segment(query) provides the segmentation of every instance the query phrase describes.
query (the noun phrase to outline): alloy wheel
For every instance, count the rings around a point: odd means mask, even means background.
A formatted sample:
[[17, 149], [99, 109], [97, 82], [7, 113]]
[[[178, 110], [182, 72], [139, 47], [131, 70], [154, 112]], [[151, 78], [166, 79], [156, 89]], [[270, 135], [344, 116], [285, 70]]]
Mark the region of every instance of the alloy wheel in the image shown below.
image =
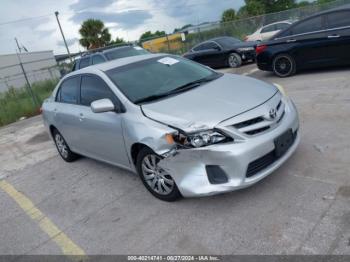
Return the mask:
[[274, 71], [280, 76], [285, 77], [283, 76], [288, 76], [292, 73], [293, 69], [293, 62], [289, 59], [291, 58], [284, 56], [280, 56], [274, 63]]
[[146, 182], [153, 191], [159, 194], [164, 195], [168, 195], [173, 191], [175, 184], [174, 180], [172, 178], [165, 170], [158, 166], [159, 160], [160, 162], [160, 157], [156, 155], [152, 154], [148, 155], [147, 155], [143, 158], [141, 167], [142, 169], [142, 174]]
[[239, 61], [236, 55], [232, 54], [229, 56], [228, 63], [229, 61], [229, 66], [233, 68], [238, 67], [240, 62]]
[[59, 152], [63, 158], [67, 158], [68, 156], [68, 147], [66, 143], [61, 135], [57, 133], [55, 136], [55, 140], [57, 147], [57, 148]]

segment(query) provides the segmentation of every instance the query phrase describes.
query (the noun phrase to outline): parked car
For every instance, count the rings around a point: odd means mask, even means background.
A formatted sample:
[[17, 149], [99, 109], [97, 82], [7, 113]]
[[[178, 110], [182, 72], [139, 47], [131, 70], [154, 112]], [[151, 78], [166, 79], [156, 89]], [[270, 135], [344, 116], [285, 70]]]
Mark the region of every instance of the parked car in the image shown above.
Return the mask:
[[93, 65], [125, 57], [140, 55], [146, 54], [150, 53], [148, 51], [138, 46], [121, 46], [123, 47], [118, 47], [104, 50], [97, 52], [88, 53], [84, 55], [79, 59], [76, 60], [73, 67], [72, 71], [74, 71]]
[[288, 20], [287, 21], [283, 21], [270, 24], [264, 26], [259, 28], [257, 31], [250, 35], [246, 36], [244, 40], [247, 41], [264, 41], [269, 39], [276, 34], [282, 30], [283, 30], [289, 27], [293, 22]]
[[229, 67], [233, 68], [240, 67], [243, 62], [251, 60], [255, 62], [255, 45], [258, 43], [252, 42], [242, 42], [241, 40], [231, 37], [217, 37], [219, 38], [214, 38], [199, 44], [195, 46], [188, 52], [184, 54], [184, 57], [200, 63], [214, 68], [221, 67]]
[[79, 154], [109, 163], [138, 173], [146, 188], [157, 198], [172, 202], [182, 196], [187, 197], [212, 195], [248, 187], [254, 184], [270, 174], [285, 162], [295, 150], [299, 141], [299, 124], [297, 111], [292, 101], [274, 86], [252, 78], [231, 74], [223, 74], [178, 56], [159, 54], [150, 54], [125, 58], [92, 66], [73, 72], [61, 79], [51, 96], [42, 106], [44, 123], [49, 133], [52, 137], [62, 158], [68, 162], [75, 160]]
[[299, 21], [276, 35], [269, 41], [263, 42], [256, 47], [257, 57], [257, 64], [260, 70], [273, 71], [277, 76], [284, 77], [291, 76], [300, 70], [323, 67], [346, 65], [350, 64], [350, 6], [317, 14]]

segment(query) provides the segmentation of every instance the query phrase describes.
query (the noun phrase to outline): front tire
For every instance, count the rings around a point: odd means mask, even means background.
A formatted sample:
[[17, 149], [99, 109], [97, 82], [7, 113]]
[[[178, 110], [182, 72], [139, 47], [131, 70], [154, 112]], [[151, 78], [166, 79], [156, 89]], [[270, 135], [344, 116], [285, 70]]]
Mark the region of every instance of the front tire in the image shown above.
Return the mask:
[[228, 58], [227, 62], [229, 67], [232, 68], [237, 68], [241, 66], [242, 64], [242, 59], [240, 55], [236, 53], [231, 53]]
[[57, 129], [53, 129], [52, 133], [56, 147], [60, 155], [64, 161], [68, 162], [72, 162], [76, 160], [76, 159], [80, 156], [71, 151], [68, 145], [63, 137]]
[[296, 65], [295, 61], [293, 57], [287, 54], [280, 54], [274, 58], [272, 66], [274, 74], [280, 77], [288, 77], [294, 75], [296, 72]]
[[145, 147], [139, 153], [137, 157], [136, 167], [139, 175], [143, 183], [149, 192], [157, 198], [161, 200], [170, 202], [175, 201], [182, 197], [180, 193], [174, 180], [165, 170], [158, 166], [158, 164], [161, 159], [154, 151], [149, 148]]

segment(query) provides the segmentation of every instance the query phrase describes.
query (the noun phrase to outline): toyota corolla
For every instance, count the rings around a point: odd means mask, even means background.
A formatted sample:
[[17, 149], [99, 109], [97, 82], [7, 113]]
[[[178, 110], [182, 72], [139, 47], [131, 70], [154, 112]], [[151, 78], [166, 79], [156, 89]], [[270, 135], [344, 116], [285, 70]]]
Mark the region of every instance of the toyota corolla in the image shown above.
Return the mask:
[[85, 68], [65, 76], [58, 84], [50, 98], [45, 101], [42, 107], [44, 123], [53, 139], [60, 155], [65, 161], [70, 162], [82, 155], [112, 164], [138, 173], [145, 187], [157, 198], [167, 201], [173, 201], [181, 197], [206, 196], [232, 191], [250, 186], [269, 175], [284, 163], [294, 152], [299, 142], [299, 122], [296, 107], [281, 88], [252, 78], [231, 74], [223, 74], [181, 57], [162, 54], [150, 54], [130, 57]]

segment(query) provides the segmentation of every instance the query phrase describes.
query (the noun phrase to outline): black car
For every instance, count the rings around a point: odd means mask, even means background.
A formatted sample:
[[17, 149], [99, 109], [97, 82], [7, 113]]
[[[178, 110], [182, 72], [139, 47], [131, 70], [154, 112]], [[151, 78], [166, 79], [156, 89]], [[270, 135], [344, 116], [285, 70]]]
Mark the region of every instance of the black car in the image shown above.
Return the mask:
[[184, 54], [184, 57], [195, 61], [208, 66], [213, 67], [224, 67], [228, 66], [233, 68], [241, 66], [242, 62], [250, 60], [255, 61], [255, 47], [257, 44], [257, 42], [242, 42], [241, 40], [231, 37], [217, 37], [219, 38], [214, 38], [199, 44], [194, 47], [188, 52]]
[[302, 20], [292, 25], [286, 29], [278, 33], [270, 40], [262, 43], [256, 47], [257, 59], [257, 64], [260, 70], [273, 71], [277, 76], [286, 77], [294, 74], [299, 70], [332, 66], [350, 65], [350, 6], [339, 9], [333, 9], [333, 10], [317, 14]]
[[124, 46], [122, 47], [118, 47], [104, 50], [85, 54], [81, 58], [76, 60], [73, 67], [72, 71], [75, 71], [91, 65], [97, 64], [112, 60], [119, 59], [125, 57], [135, 56], [138, 55], [148, 54], [150, 53], [146, 50], [140, 47], [136, 46]]

